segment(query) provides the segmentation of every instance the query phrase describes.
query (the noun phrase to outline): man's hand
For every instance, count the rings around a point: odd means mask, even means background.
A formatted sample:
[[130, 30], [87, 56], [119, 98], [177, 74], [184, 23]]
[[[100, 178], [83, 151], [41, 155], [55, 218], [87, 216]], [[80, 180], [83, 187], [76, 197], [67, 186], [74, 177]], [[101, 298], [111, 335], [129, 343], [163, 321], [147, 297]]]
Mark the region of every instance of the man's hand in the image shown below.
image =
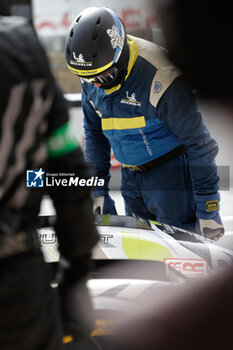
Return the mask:
[[218, 213], [214, 221], [214, 219], [207, 220], [199, 219], [199, 224], [200, 230], [202, 235], [206, 237], [214, 240], [218, 240], [220, 238], [224, 235], [224, 228], [220, 217]]
[[105, 195], [98, 197], [94, 198], [94, 213], [102, 215], [105, 214], [117, 215], [117, 212], [115, 207], [115, 203], [113, 199], [108, 195], [110, 194], [105, 194]]
[[219, 208], [220, 196], [218, 192], [214, 194], [206, 195], [195, 195], [197, 209], [196, 214], [197, 219], [196, 224], [196, 228], [199, 233], [208, 238], [215, 240], [217, 240], [223, 236], [225, 231], [222, 222], [221, 218], [219, 214]]

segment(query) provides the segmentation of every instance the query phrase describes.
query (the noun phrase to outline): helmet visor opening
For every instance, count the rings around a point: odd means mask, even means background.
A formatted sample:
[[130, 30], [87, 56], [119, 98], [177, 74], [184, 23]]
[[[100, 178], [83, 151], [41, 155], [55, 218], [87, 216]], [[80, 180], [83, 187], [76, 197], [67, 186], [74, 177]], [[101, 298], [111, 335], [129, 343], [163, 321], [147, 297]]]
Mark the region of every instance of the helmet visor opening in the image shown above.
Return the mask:
[[79, 76], [83, 81], [89, 84], [101, 84], [99, 85], [109, 84], [113, 82], [116, 78], [118, 74], [118, 70], [116, 67], [112, 67], [107, 70], [103, 72], [102, 73], [91, 77], [87, 77]]

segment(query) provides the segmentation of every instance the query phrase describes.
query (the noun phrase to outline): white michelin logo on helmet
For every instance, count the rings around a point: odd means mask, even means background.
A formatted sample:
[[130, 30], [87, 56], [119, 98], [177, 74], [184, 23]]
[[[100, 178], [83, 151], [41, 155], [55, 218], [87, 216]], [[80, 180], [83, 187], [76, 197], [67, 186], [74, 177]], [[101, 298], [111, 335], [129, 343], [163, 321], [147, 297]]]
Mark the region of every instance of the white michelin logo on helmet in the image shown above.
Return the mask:
[[78, 58], [73, 50], [73, 55], [74, 59], [78, 62], [85, 62], [85, 61], [82, 54], [79, 54]]
[[113, 25], [111, 29], [107, 29], [107, 34], [110, 36], [111, 40], [111, 45], [113, 49], [116, 49], [118, 46], [122, 51], [124, 44], [124, 40], [121, 36], [119, 30], [116, 25]]

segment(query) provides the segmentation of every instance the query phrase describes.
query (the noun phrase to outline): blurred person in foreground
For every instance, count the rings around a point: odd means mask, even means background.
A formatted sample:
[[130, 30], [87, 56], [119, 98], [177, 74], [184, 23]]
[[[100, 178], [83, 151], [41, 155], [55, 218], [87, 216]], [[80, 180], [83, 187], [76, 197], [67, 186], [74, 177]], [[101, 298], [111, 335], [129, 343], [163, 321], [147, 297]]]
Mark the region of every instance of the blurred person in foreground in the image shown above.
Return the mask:
[[69, 70], [80, 78], [82, 85], [82, 102], [84, 117], [86, 159], [93, 167], [97, 176], [105, 180], [105, 186], [94, 190], [93, 195], [103, 214], [116, 214], [114, 203], [109, 194], [110, 164], [110, 154], [111, 146], [117, 160], [122, 163], [121, 193], [124, 199], [126, 215], [133, 215], [146, 219], [154, 220], [197, 232], [212, 239], [218, 239], [225, 233], [219, 211], [220, 196], [218, 190], [219, 179], [215, 162], [218, 147], [205, 126], [191, 90], [187, 88], [182, 75], [168, 60], [165, 50], [152, 42], [126, 34], [123, 22], [111, 9], [102, 7], [92, 7], [84, 10], [75, 18], [68, 32], [66, 43], [66, 58]]
[[[40, 44], [32, 25], [25, 18], [0, 16], [0, 89], [1, 93], [0, 104], [0, 302], [0, 350], [56, 350], [63, 349], [62, 340], [64, 326], [70, 322], [77, 324], [81, 327], [89, 327], [88, 321], [84, 319], [92, 309], [85, 284], [85, 276], [89, 270], [91, 250], [98, 240], [98, 235], [94, 222], [91, 196], [89, 188], [73, 189], [50, 187], [49, 193], [57, 213], [55, 228], [58, 238], [61, 257], [59, 271], [61, 272], [58, 286], [59, 298], [56, 297], [57, 293], [50, 285], [47, 270], [38, 241], [35, 223], [43, 194], [43, 188], [26, 187], [26, 170], [37, 169], [37, 176], [41, 176], [44, 170], [54, 173], [61, 171], [78, 174], [80, 178], [89, 178], [90, 172], [84, 160], [82, 152], [75, 138], [70, 132], [67, 107], [62, 94], [52, 76], [45, 53]], [[79, 295], [79, 290], [83, 291], [83, 295]]]
[[214, 3], [210, 0], [203, 1], [199, 0], [192, 0], [188, 1], [182, 0], [157, 0], [156, 4], [159, 15], [159, 20], [164, 36], [170, 59], [184, 74], [188, 83], [191, 88], [197, 90], [198, 97], [212, 104], [217, 104], [223, 107], [232, 107], [233, 101], [233, 71], [228, 67], [231, 67], [233, 57], [231, 48], [232, 44], [232, 10], [230, 2]]

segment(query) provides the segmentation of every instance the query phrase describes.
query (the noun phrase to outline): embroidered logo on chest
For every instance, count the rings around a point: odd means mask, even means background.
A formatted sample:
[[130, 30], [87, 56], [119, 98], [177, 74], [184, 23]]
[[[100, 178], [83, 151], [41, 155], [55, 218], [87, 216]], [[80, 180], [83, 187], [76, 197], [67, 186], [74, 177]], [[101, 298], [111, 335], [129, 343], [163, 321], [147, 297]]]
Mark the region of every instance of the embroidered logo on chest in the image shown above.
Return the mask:
[[121, 99], [120, 103], [136, 106], [140, 107], [141, 106], [141, 102], [139, 101], [137, 101], [136, 96], [135, 92], [134, 94], [133, 92], [130, 96], [129, 93], [130, 92], [126, 91], [126, 97], [125, 99]]

